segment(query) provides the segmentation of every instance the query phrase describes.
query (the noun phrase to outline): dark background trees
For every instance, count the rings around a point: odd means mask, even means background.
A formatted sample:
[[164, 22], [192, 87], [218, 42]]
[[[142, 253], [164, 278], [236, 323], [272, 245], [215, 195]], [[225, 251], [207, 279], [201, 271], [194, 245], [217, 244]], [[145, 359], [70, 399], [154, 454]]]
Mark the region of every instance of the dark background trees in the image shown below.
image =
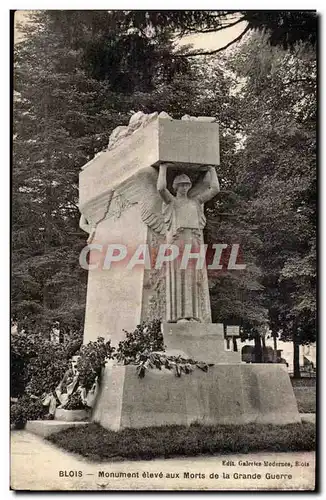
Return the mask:
[[[239, 243], [248, 270], [209, 276], [214, 321], [241, 325], [244, 335], [253, 336], [259, 344], [261, 328], [268, 323], [274, 335], [301, 344], [315, 340], [316, 181], [315, 164], [316, 138], [316, 13], [295, 11], [93, 11], [42, 11], [32, 14], [30, 22], [22, 27], [26, 37], [15, 46], [14, 67], [12, 258], [12, 318], [20, 330], [48, 335], [55, 327], [68, 334], [82, 331], [86, 292], [86, 272], [79, 267], [78, 256], [86, 237], [78, 227], [78, 174], [81, 167], [107, 145], [110, 133], [116, 126], [127, 124], [134, 111], [166, 111], [174, 118], [180, 118], [183, 114], [216, 116], [221, 128], [221, 165], [218, 172], [221, 182], [221, 195], [207, 206], [207, 242]], [[235, 39], [228, 50], [203, 51], [177, 45], [178, 39], [187, 34], [217, 32], [244, 21], [244, 35], [239, 44]]]
[[[229, 46], [239, 41], [250, 30], [259, 32], [266, 31], [270, 45], [279, 46], [286, 50], [293, 50], [296, 44], [302, 42], [315, 46], [317, 39], [317, 13], [313, 11], [287, 11], [269, 10], [259, 11], [205, 11], [201, 10], [167, 11], [156, 11], [130, 11], [124, 16], [119, 13], [115, 15], [121, 26], [137, 29], [141, 32], [153, 32], [157, 34], [169, 33], [180, 37], [192, 34], [217, 33], [239, 24], [243, 22], [243, 30], [231, 40], [225, 45]], [[224, 50], [227, 46], [223, 46], [211, 51], [204, 50], [200, 51], [189, 50], [183, 57], [204, 54], [215, 54]]]
[[[86, 272], [80, 269], [77, 256], [85, 243], [85, 236], [78, 226], [78, 174], [81, 167], [108, 144], [110, 133], [116, 126], [127, 123], [134, 108], [150, 111], [155, 107], [159, 110], [185, 112], [189, 97], [195, 94], [187, 89], [194, 86], [191, 80], [181, 83], [179, 78], [188, 68], [187, 62], [175, 66], [167, 64], [167, 56], [170, 52], [169, 41], [162, 37], [154, 42], [143, 37], [116, 30], [109, 13], [94, 11], [45, 11], [31, 15], [31, 22], [24, 27], [25, 39], [15, 46], [14, 63], [13, 167], [12, 300], [12, 318], [20, 330], [50, 332], [54, 325], [59, 325], [61, 330], [69, 332], [82, 328], [85, 303]], [[142, 58], [150, 60], [151, 64], [144, 64]], [[180, 98], [185, 101], [179, 106]]]
[[[279, 47], [270, 47], [267, 36], [255, 35], [238, 53], [233, 60], [235, 70], [247, 80], [242, 89], [239, 109], [246, 136], [245, 147], [239, 157], [238, 171], [247, 201], [247, 214], [257, 229], [257, 236], [263, 241], [257, 256], [257, 263], [263, 272], [264, 302], [269, 312], [269, 324], [275, 337], [279, 332], [282, 339], [294, 341], [295, 351], [298, 345], [315, 341], [316, 337], [316, 138], [316, 61], [314, 48], [307, 42], [296, 45], [293, 51], [285, 51]], [[295, 356], [295, 374], [299, 373], [299, 357]]]

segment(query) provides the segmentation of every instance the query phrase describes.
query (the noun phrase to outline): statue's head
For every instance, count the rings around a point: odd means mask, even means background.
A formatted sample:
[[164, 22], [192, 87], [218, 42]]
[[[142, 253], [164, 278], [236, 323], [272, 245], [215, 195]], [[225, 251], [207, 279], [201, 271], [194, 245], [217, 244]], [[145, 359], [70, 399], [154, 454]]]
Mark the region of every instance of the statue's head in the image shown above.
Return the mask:
[[176, 193], [179, 193], [183, 195], [186, 195], [191, 187], [192, 187], [192, 183], [189, 177], [185, 174], [181, 174], [181, 175], [176, 176], [173, 182], [173, 188]]

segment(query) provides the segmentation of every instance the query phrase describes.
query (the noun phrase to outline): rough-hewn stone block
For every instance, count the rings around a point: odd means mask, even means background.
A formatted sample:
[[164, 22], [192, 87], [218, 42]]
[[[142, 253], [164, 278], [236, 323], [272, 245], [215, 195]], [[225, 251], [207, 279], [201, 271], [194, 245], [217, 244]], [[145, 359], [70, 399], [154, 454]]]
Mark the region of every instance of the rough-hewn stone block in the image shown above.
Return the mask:
[[144, 127], [139, 128], [131, 135], [125, 138], [114, 148], [100, 153], [82, 168], [79, 178], [79, 204], [81, 208], [91, 200], [99, 196], [106, 191], [117, 186], [143, 169], [164, 162], [173, 162], [177, 164], [208, 165], [219, 165], [219, 128], [217, 123], [209, 123], [197, 121], [186, 121], [162, 119], [158, 118]]

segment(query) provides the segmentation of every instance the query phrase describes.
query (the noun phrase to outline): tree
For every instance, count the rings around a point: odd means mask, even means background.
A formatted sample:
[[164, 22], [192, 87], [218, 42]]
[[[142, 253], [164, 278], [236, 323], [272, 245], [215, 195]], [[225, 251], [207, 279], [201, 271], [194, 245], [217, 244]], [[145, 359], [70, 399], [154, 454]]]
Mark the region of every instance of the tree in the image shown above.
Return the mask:
[[262, 270], [265, 300], [269, 313], [269, 322], [275, 337], [279, 331], [284, 340], [293, 340], [295, 376], [299, 375], [298, 345], [315, 341], [316, 293], [316, 240], [315, 236], [316, 210], [316, 58], [314, 49], [308, 43], [295, 46], [293, 53], [270, 47], [265, 36], [255, 36], [234, 56], [233, 69], [243, 78], [240, 93], [242, 104], [240, 109], [244, 133], [244, 147], [239, 153], [239, 181], [242, 185], [243, 196], [247, 198], [248, 216], [257, 227], [257, 234], [263, 243], [258, 255], [258, 263]]
[[[13, 212], [13, 271], [12, 275], [13, 319], [26, 332], [45, 331], [49, 334], [54, 325], [67, 334], [82, 329], [86, 290], [86, 273], [79, 268], [78, 256], [86, 238], [78, 228], [78, 173], [81, 167], [108, 144], [109, 134], [116, 126], [126, 124], [134, 111], [166, 111], [174, 118], [180, 118], [183, 114], [216, 116], [221, 128], [221, 166], [218, 171], [221, 183], [221, 194], [206, 206], [207, 223], [206, 242], [239, 243], [242, 250], [247, 272], [225, 272], [210, 276], [210, 288], [214, 321], [239, 324], [244, 335], [255, 337], [258, 352], [261, 346], [261, 330], [268, 320], [274, 333], [281, 331], [284, 338], [300, 337], [300, 343], [311, 340], [314, 321], [315, 197], [315, 55], [312, 46], [314, 29], [307, 43], [296, 45], [288, 38], [289, 52], [279, 46], [271, 47], [271, 34], [249, 36], [234, 54], [221, 53], [216, 56], [189, 57], [189, 49], [176, 49], [174, 36], [224, 27], [229, 20], [229, 12], [183, 11], [110, 11], [44, 11], [33, 15], [31, 24], [24, 27], [28, 35], [16, 48], [15, 66]], [[265, 26], [271, 22], [287, 25], [283, 35], [289, 34], [296, 18], [300, 26], [316, 19], [315, 13], [279, 14], [265, 13]], [[259, 26], [260, 12], [251, 14], [251, 22]], [[300, 39], [308, 39], [304, 28], [298, 35]]]
[[[86, 292], [86, 272], [79, 267], [78, 256], [85, 243], [85, 235], [78, 227], [78, 174], [81, 167], [108, 144], [110, 133], [116, 126], [127, 123], [135, 108], [154, 112], [156, 102], [168, 111], [175, 109], [181, 96], [189, 99], [195, 86], [190, 77], [189, 85], [180, 83], [179, 76], [188, 69], [188, 63], [168, 64], [170, 42], [163, 36], [159, 39], [151, 40], [117, 28], [111, 14], [100, 11], [43, 11], [33, 13], [30, 20], [23, 28], [26, 36], [15, 48], [14, 63], [14, 84], [13, 201], [12, 319], [20, 331], [50, 333], [54, 326], [67, 333], [82, 330]], [[144, 59], [152, 64], [143, 64]]]
[[124, 25], [138, 30], [145, 35], [154, 36], [152, 34], [173, 33], [179, 38], [191, 34], [216, 33], [244, 22], [244, 27], [238, 35], [224, 46], [217, 49], [208, 51], [202, 50], [189, 50], [185, 53], [176, 56], [181, 58], [216, 54], [226, 49], [242, 39], [250, 30], [257, 31], [268, 31], [268, 42], [273, 46], [280, 46], [285, 50], [294, 48], [298, 42], [306, 42], [314, 46], [317, 40], [317, 15], [315, 11], [213, 11], [196, 10], [184, 11], [178, 11], [127, 11], [123, 17], [119, 11], [117, 15], [118, 21]]
[[[233, 162], [239, 128], [237, 117], [237, 98], [228, 91], [234, 82], [222, 66], [218, 64], [193, 60], [191, 64], [176, 57], [171, 39], [172, 31], [145, 36], [142, 32], [135, 32], [125, 23], [126, 14], [99, 11], [48, 11], [34, 14], [30, 23], [24, 27], [28, 36], [17, 46], [15, 57], [14, 149], [13, 220], [13, 273], [12, 284], [13, 320], [26, 332], [45, 331], [49, 334], [54, 325], [66, 333], [82, 329], [86, 290], [86, 273], [78, 266], [78, 255], [85, 241], [84, 234], [78, 230], [78, 174], [80, 167], [106, 146], [110, 133], [115, 126], [127, 123], [133, 110], [141, 110], [145, 112], [166, 111], [176, 119], [185, 114], [217, 116], [223, 130], [222, 153], [223, 175], [221, 180], [225, 193], [222, 201], [215, 200], [207, 209], [208, 220], [207, 239], [216, 242], [218, 235], [226, 235], [229, 243], [233, 242], [232, 235], [241, 233], [242, 241], [251, 242], [253, 233], [243, 220], [236, 219], [237, 228], [223, 220], [223, 231], [214, 222], [219, 213], [228, 210], [236, 214], [239, 206], [239, 199], [235, 202], [233, 193], [228, 191], [235, 178]], [[244, 313], [246, 323], [260, 324], [265, 313], [260, 304], [259, 270], [253, 264], [247, 280], [243, 275], [213, 278], [211, 282], [214, 319], [222, 321], [239, 321]], [[249, 260], [254, 262], [255, 244], [247, 243]], [[221, 294], [221, 284], [230, 292]], [[151, 63], [145, 66], [143, 60]]]

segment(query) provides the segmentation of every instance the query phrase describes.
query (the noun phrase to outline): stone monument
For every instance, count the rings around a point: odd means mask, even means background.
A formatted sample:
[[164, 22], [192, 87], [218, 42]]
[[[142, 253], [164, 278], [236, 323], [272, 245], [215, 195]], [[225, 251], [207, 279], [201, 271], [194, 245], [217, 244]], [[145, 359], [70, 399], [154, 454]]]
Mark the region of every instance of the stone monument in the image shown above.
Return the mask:
[[[212, 324], [206, 267], [197, 265], [204, 257], [203, 229], [205, 225], [204, 204], [219, 192], [219, 184], [215, 168], [219, 163], [219, 128], [214, 119], [207, 117], [194, 118], [187, 115], [180, 120], [174, 120], [165, 113], [146, 114], [139, 112], [130, 118], [129, 126], [116, 128], [111, 135], [108, 148], [84, 166], [80, 174], [80, 226], [89, 233], [87, 252], [89, 260], [89, 267], [84, 342], [95, 341], [99, 336], [110, 338], [114, 346], [124, 338], [124, 330], [131, 331], [143, 320], [163, 316], [162, 330], [167, 351], [183, 352], [187, 357], [212, 364], [207, 373], [198, 370], [179, 378], [167, 369], [149, 371], [143, 379], [138, 378], [134, 366], [120, 366], [110, 361], [105, 368], [92, 419], [108, 429], [173, 424], [188, 424], [198, 421], [205, 423], [288, 423], [301, 421], [286, 367], [275, 364], [242, 364], [240, 353], [225, 350], [223, 324]], [[164, 248], [165, 266], [156, 266]], [[156, 263], [152, 266], [152, 254]]]

